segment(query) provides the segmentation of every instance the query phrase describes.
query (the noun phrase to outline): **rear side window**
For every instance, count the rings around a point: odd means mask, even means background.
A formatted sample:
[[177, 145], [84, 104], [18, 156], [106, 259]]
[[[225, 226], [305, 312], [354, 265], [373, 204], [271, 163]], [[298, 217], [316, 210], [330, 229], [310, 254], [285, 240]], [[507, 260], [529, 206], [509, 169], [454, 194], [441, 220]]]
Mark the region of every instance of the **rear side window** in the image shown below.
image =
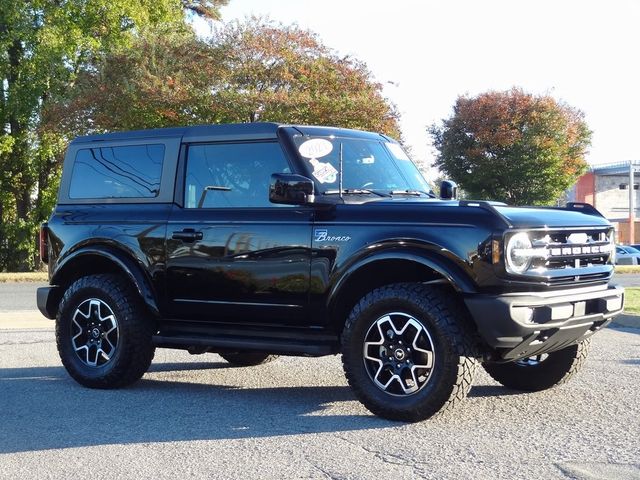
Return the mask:
[[165, 147], [161, 144], [140, 145], [93, 148], [81, 149], [77, 152], [70, 182], [69, 197], [73, 199], [121, 198], [155, 198], [159, 194]]

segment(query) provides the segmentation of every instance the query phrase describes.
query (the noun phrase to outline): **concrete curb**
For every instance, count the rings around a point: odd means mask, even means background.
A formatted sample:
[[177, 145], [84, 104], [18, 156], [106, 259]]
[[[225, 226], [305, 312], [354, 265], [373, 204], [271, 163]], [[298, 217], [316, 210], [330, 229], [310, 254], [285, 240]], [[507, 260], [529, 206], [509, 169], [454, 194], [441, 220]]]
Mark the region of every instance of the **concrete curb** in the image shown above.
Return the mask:
[[17, 329], [21, 330], [28, 329], [52, 329], [56, 326], [54, 321], [46, 318], [37, 310], [25, 310], [23, 311], [6, 311], [0, 312], [0, 330], [13, 330]]
[[618, 326], [630, 328], [640, 328], [640, 316], [634, 315], [622, 314], [613, 319], [611, 326]]

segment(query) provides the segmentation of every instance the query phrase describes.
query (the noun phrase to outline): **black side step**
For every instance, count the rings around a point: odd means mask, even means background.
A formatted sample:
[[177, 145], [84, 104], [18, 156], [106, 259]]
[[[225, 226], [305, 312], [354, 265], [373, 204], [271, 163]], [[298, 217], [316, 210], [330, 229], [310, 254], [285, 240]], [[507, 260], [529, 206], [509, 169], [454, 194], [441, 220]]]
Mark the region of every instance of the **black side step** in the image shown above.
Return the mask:
[[153, 340], [156, 347], [193, 350], [199, 353], [245, 350], [265, 352], [282, 355], [307, 356], [321, 356], [337, 353], [339, 345], [337, 336], [320, 331], [308, 329], [284, 329], [280, 328], [268, 329], [253, 328], [249, 326], [241, 327], [225, 325], [205, 324], [193, 322], [167, 322], [162, 325], [158, 334], [154, 335]]

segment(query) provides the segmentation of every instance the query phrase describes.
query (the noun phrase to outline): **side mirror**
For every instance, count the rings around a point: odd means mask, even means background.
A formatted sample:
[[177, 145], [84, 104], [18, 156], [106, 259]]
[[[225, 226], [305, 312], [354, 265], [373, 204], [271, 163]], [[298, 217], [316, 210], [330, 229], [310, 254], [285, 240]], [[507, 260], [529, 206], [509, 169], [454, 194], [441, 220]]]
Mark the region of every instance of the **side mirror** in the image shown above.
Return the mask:
[[271, 179], [269, 191], [269, 198], [270, 202], [280, 204], [303, 205], [314, 201], [314, 186], [313, 181], [306, 177], [295, 174], [285, 174], [277, 173], [271, 175]]
[[440, 198], [446, 200], [456, 199], [458, 195], [458, 190], [457, 185], [454, 181], [445, 180], [441, 182], [440, 191]]

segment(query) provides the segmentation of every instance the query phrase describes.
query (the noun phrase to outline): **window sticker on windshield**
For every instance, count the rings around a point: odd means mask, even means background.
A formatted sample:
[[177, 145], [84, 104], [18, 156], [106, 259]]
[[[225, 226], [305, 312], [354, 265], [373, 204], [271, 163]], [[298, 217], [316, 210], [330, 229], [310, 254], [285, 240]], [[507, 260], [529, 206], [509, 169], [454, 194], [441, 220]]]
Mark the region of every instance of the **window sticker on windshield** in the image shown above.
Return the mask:
[[325, 139], [319, 138], [315, 138], [306, 141], [299, 146], [298, 150], [301, 155], [306, 158], [315, 158], [315, 159], [323, 157], [329, 154], [333, 149], [333, 144], [329, 141]]
[[368, 156], [370, 157], [365, 157], [361, 159], [361, 163], [364, 164], [373, 164], [375, 163], [375, 159], [373, 155]]
[[329, 163], [323, 163], [314, 158], [310, 158], [310, 162], [313, 167], [313, 176], [321, 183], [332, 183], [336, 182], [338, 170]]
[[410, 159], [401, 147], [397, 144], [389, 142], [385, 144], [389, 150], [394, 156], [396, 158], [400, 160], [403, 160], [410, 161]]

